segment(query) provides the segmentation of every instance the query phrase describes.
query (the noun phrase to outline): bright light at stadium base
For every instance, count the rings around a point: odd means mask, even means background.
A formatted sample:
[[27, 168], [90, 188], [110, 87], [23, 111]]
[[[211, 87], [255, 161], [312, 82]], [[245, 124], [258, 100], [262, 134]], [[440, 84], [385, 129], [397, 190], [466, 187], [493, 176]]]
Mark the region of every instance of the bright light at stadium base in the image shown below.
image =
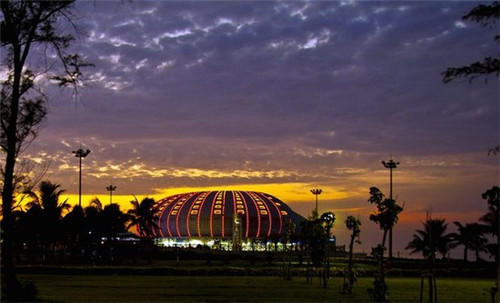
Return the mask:
[[[232, 249], [232, 239], [225, 239], [195, 238], [157, 238], [156, 243], [159, 247], [176, 248], [185, 248], [200, 249], [204, 248], [228, 251]], [[248, 239], [242, 243], [242, 251], [284, 251], [285, 245], [280, 242], [264, 241]], [[298, 243], [288, 243], [285, 247], [293, 249]]]

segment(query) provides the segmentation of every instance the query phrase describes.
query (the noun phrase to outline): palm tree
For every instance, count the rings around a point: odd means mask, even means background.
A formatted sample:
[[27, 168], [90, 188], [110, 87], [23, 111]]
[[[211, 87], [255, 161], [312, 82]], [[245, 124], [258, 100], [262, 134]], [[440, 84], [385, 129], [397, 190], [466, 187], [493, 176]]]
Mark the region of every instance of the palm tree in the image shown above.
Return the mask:
[[486, 252], [489, 250], [487, 249], [488, 239], [484, 235], [488, 233], [489, 227], [485, 225], [477, 223], [471, 223], [470, 226], [471, 239], [470, 244], [470, 249], [474, 251], [475, 252], [475, 256], [476, 262], [480, 261], [480, 253], [482, 252]]
[[457, 227], [458, 228], [456, 233], [451, 233], [450, 235], [451, 239], [450, 248], [454, 248], [458, 246], [464, 246], [463, 259], [463, 261], [467, 262], [468, 260], [468, 250], [470, 249], [471, 243], [471, 239], [470, 224], [468, 223], [464, 225], [461, 223], [457, 221], [453, 222]]
[[73, 257], [77, 255], [82, 247], [82, 243], [86, 236], [85, 216], [83, 208], [79, 205], [74, 205], [72, 211], [65, 215], [62, 221], [65, 233], [65, 242], [70, 251], [70, 255]]
[[433, 219], [429, 217], [424, 224], [424, 230], [417, 230], [413, 237], [412, 241], [409, 242], [406, 248], [407, 249], [411, 250], [411, 254], [422, 251], [424, 259], [429, 260], [431, 264], [433, 264], [436, 253], [441, 253], [444, 259], [449, 250], [452, 239], [452, 234], [446, 234], [448, 224], [447, 224], [445, 219]]
[[62, 240], [63, 231], [61, 221], [64, 212], [69, 209], [70, 205], [67, 203], [67, 199], [62, 202], [59, 201], [60, 196], [66, 191], [60, 189], [60, 185], [49, 181], [41, 181], [38, 194], [30, 193], [30, 195], [34, 200], [28, 203], [29, 210], [28, 211], [30, 217], [39, 223], [35, 230], [39, 232], [41, 244], [50, 251], [53, 251], [58, 240]]
[[103, 212], [102, 204], [98, 198], [94, 198], [90, 203], [84, 210], [85, 218], [85, 227], [87, 236], [95, 236], [99, 235], [103, 233], [103, 225], [101, 216], [102, 210]]
[[476, 261], [478, 261], [480, 252], [487, 252], [488, 241], [484, 235], [490, 232], [490, 227], [487, 225], [476, 223], [468, 223], [465, 225], [463, 225], [459, 222], [453, 222], [458, 228], [457, 233], [452, 233], [451, 236], [452, 240], [451, 245], [452, 248], [462, 245], [464, 246], [464, 261], [467, 261], [468, 250], [474, 250], [476, 257]]
[[130, 229], [130, 228], [135, 226], [137, 231], [140, 236], [149, 239], [151, 239], [159, 234], [159, 226], [157, 222], [159, 218], [157, 214], [157, 209], [155, 200], [152, 198], [146, 197], [140, 203], [134, 195], [134, 200], [130, 201], [133, 207], [127, 213], [130, 219], [130, 222], [126, 229]]
[[102, 221], [103, 225], [103, 235], [109, 236], [126, 231], [125, 225], [129, 220], [127, 215], [120, 210], [120, 206], [115, 203], [111, 203], [113, 204], [106, 205], [103, 210], [101, 214]]

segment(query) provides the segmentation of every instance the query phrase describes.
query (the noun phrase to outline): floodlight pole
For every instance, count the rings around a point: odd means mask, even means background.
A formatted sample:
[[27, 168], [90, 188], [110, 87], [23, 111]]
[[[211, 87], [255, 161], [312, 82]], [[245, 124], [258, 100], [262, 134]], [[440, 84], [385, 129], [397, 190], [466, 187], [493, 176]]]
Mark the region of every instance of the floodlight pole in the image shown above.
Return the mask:
[[75, 156], [79, 158], [79, 205], [81, 208], [81, 202], [82, 184], [82, 158], [84, 158], [92, 151], [88, 150], [90, 149], [84, 150], [81, 148], [77, 150], [72, 152]]
[[110, 192], [110, 206], [112, 203], [112, 192], [116, 190], [117, 187], [112, 185], [110, 185], [106, 187], [106, 190]]
[[[401, 163], [393, 161], [391, 156], [391, 158], [389, 161], [381, 161], [385, 168], [388, 168], [390, 171], [390, 192], [389, 197], [392, 201], [393, 197], [393, 169], [397, 168], [397, 166]], [[392, 250], [392, 229], [393, 231], [392, 225], [389, 230], [389, 260], [392, 260], [392, 255], [393, 257]]]
[[322, 193], [322, 189], [312, 189], [310, 190], [313, 195], [315, 195], [316, 199], [315, 200], [315, 208], [316, 216], [319, 217], [318, 200], [318, 196]]

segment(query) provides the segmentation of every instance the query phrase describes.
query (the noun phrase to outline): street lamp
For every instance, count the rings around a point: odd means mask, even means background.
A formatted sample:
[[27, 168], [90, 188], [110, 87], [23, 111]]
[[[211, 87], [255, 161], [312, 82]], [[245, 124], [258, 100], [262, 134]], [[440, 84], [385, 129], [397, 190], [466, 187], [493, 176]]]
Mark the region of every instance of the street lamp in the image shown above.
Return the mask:
[[322, 192], [322, 189], [312, 189], [310, 190], [312, 194], [316, 196], [315, 212], [317, 217], [319, 216], [318, 207], [318, 194], [319, 196]]
[[90, 149], [84, 150], [81, 148], [77, 150], [72, 152], [75, 156], [79, 158], [79, 205], [81, 208], [81, 204], [82, 178], [82, 158], [84, 158], [92, 151], [88, 150]]
[[[394, 162], [391, 157], [391, 159], [387, 162], [385, 161], [381, 161], [385, 168], [388, 168], [390, 171], [390, 192], [389, 197], [392, 201], [393, 197], [393, 169], [397, 168], [397, 165], [401, 164], [398, 162]], [[389, 230], [389, 258], [391, 261], [392, 257], [392, 230], [392, 225]]]
[[117, 187], [112, 185], [110, 185], [106, 187], [106, 190], [110, 192], [110, 206], [112, 203], [112, 192], [116, 190]]

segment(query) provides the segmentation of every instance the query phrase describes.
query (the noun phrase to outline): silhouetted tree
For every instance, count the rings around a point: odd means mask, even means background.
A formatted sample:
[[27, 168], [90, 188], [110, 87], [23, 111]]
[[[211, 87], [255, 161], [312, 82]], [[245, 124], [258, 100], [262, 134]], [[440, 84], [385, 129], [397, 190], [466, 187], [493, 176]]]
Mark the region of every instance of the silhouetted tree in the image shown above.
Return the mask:
[[[0, 104], [0, 146], [5, 154], [5, 160], [3, 170], [2, 207], [3, 212], [2, 227], [2, 298], [15, 300], [21, 291], [15, 273], [12, 251], [13, 232], [12, 228], [13, 222], [12, 211], [15, 183], [15, 171], [16, 161], [23, 147], [37, 135], [38, 131], [37, 127], [43, 120], [46, 114], [45, 101], [45, 95], [36, 93], [35, 84], [35, 78], [41, 74], [47, 75], [50, 66], [57, 62], [61, 63], [64, 74], [55, 76], [47, 76], [59, 82], [60, 86], [72, 85], [76, 88], [81, 77], [80, 67], [87, 65], [78, 55], [71, 55], [66, 52], [73, 39], [72, 35], [64, 34], [68, 24], [73, 25], [71, 12], [73, 1], [16, 1], [2, 0], [0, 4], [2, 15], [0, 41], [4, 56], [2, 62], [6, 68], [7, 79], [2, 81]], [[44, 58], [48, 65], [35, 72], [31, 68], [36, 65], [28, 65], [29, 56], [34, 55]], [[36, 49], [41, 45], [47, 47], [47, 51], [40, 51]], [[62, 18], [68, 21], [65, 25]]]
[[119, 205], [115, 203], [111, 203], [113, 204], [106, 205], [103, 210], [101, 214], [101, 218], [103, 225], [102, 233], [101, 236], [111, 236], [115, 234], [125, 232], [126, 228], [125, 229], [126, 224], [129, 220], [129, 216], [122, 212]]
[[135, 199], [129, 202], [134, 206], [127, 212], [128, 216], [129, 214], [130, 222], [127, 227], [127, 230], [132, 227], [136, 227], [138, 234], [142, 237], [150, 239], [157, 235], [159, 231], [157, 209], [156, 204], [154, 199], [146, 197], [140, 202], [134, 197]]
[[84, 211], [85, 217], [85, 226], [87, 237], [87, 242], [91, 242], [95, 239], [98, 239], [101, 234], [103, 234], [104, 226], [102, 220], [102, 216], [101, 214], [103, 210], [102, 204], [98, 198], [94, 198], [90, 203], [89, 206], [85, 207]]
[[[499, 57], [500, 53], [498, 53], [485, 57], [482, 61], [478, 61], [466, 66], [456, 67], [448, 67], [442, 74], [444, 83], [447, 83], [456, 79], [467, 78], [471, 81], [479, 77], [493, 75], [497, 77], [500, 73], [500, 61]], [[489, 5], [481, 4], [475, 7], [461, 18], [465, 21], [472, 21], [477, 23], [484, 27], [493, 26], [500, 20], [500, 6], [498, 0]], [[489, 154], [493, 154], [498, 155], [500, 152], [500, 145], [497, 145], [489, 150]], [[500, 35], [496, 34], [494, 38], [494, 42], [500, 42]]]
[[376, 187], [370, 187], [370, 197], [368, 200], [371, 204], [375, 204], [377, 208], [377, 213], [370, 215], [370, 220], [378, 224], [383, 231], [383, 236], [381, 244], [385, 249], [385, 244], [387, 236], [388, 231], [397, 223], [399, 218], [399, 214], [403, 211], [403, 207], [399, 206], [394, 199], [384, 198], [384, 194]]
[[463, 257], [463, 261], [468, 261], [468, 250], [470, 249], [471, 243], [472, 232], [471, 230], [470, 223], [468, 223], [464, 225], [461, 223], [457, 221], [453, 222], [457, 227], [457, 232], [455, 233], [451, 233], [450, 236], [452, 240], [451, 239], [450, 248], [454, 248], [458, 246], [463, 246], [464, 248]]
[[424, 279], [427, 279], [428, 283], [428, 290], [429, 302], [437, 302], [437, 286], [434, 274], [435, 257], [438, 252], [442, 254], [444, 259], [448, 251], [452, 238], [451, 234], [446, 234], [447, 224], [444, 219], [433, 219], [429, 216], [423, 224], [425, 228], [422, 230], [417, 230], [413, 237], [412, 241], [409, 242], [406, 248], [411, 250], [411, 254], [418, 252], [422, 252], [424, 259], [427, 261], [428, 271], [423, 272], [421, 278], [421, 282], [420, 301], [422, 302]]
[[373, 251], [378, 260], [378, 273], [375, 277], [374, 286], [375, 287], [368, 289], [371, 299], [378, 302], [384, 302], [389, 300], [388, 295], [388, 288], [385, 282], [384, 264], [383, 257], [385, 249], [385, 244], [388, 231], [398, 222], [399, 214], [403, 211], [403, 207], [399, 206], [394, 199], [384, 198], [384, 194], [376, 187], [370, 187], [370, 197], [368, 200], [371, 204], [375, 204], [377, 208], [377, 213], [370, 215], [370, 220], [378, 224], [383, 231], [383, 236], [381, 244], [374, 248]]
[[62, 223], [64, 228], [65, 236], [65, 244], [69, 249], [71, 257], [74, 257], [78, 255], [80, 251], [84, 246], [84, 241], [87, 236], [87, 233], [85, 221], [85, 214], [83, 209], [80, 205], [75, 205], [71, 211], [62, 219]]
[[309, 218], [301, 222], [301, 235], [300, 235], [307, 258], [307, 278], [306, 276], [307, 283], [311, 283], [312, 279], [311, 274], [312, 270], [311, 266], [320, 267], [325, 257], [326, 236], [326, 232], [322, 225], [321, 219], [313, 214], [313, 217]]
[[478, 223], [475, 223], [471, 224], [471, 231], [473, 235], [471, 239], [470, 245], [470, 249], [475, 252], [475, 258], [476, 262], [480, 261], [481, 260], [480, 255], [481, 252], [488, 252], [487, 246], [488, 242], [488, 240], [485, 236], [487, 230], [487, 226]]
[[406, 249], [411, 250], [410, 254], [421, 252], [424, 258], [429, 261], [431, 265], [434, 264], [435, 257], [437, 253], [441, 253], [443, 260], [450, 248], [450, 244], [453, 238], [451, 233], [446, 233], [448, 225], [445, 219], [434, 219], [430, 217], [423, 223], [425, 229], [417, 230], [412, 239], [407, 245]]
[[500, 187], [494, 185], [492, 188], [486, 191], [482, 194], [482, 198], [487, 201], [488, 207], [488, 212], [479, 219], [482, 222], [486, 225], [485, 233], [489, 234], [496, 239], [496, 243], [492, 243], [487, 246], [489, 253], [494, 256], [497, 263], [499, 259], [499, 228], [500, 230], [499, 221]]
[[455, 221], [454, 223], [458, 228], [456, 233], [450, 233], [451, 243], [450, 247], [454, 248], [458, 246], [464, 246], [463, 260], [466, 261], [468, 260], [468, 250], [472, 250], [475, 252], [476, 260], [477, 262], [480, 259], [479, 254], [481, 252], [486, 252], [488, 240], [484, 236], [488, 229], [489, 228], [485, 225], [477, 223], [468, 223], [463, 225], [459, 222]]
[[[14, 240], [14, 246], [15, 250], [19, 251], [23, 251], [25, 244], [26, 246], [30, 235], [30, 231], [27, 227], [26, 221], [27, 213], [20, 207], [12, 212], [13, 220], [13, 231], [16, 236]], [[19, 256], [19, 252], [17, 255]]]
[[292, 257], [292, 247], [291, 245], [293, 237], [295, 236], [296, 225], [290, 218], [284, 221], [284, 229], [286, 233], [284, 240], [284, 245], [285, 249], [283, 257], [283, 278], [286, 280], [291, 280]]
[[[500, 66], [499, 53], [486, 57], [482, 61], [478, 61], [466, 66], [458, 67], [448, 67], [442, 74], [443, 78], [443, 82], [447, 83], [453, 80], [461, 78], [469, 78], [471, 82], [475, 78], [492, 74], [498, 76], [500, 72]], [[481, 4], [475, 7], [461, 18], [465, 21], [472, 21], [478, 23], [483, 27], [492, 26], [497, 23], [500, 17], [500, 9], [499, 2], [496, 1], [489, 5], [485, 5]], [[495, 42], [500, 42], [500, 35], [497, 34], [494, 38]]]
[[320, 216], [320, 221], [324, 229], [326, 240], [325, 238], [325, 243], [324, 248], [326, 252], [324, 254], [326, 258], [323, 280], [323, 287], [326, 288], [327, 286], [327, 282], [330, 276], [329, 271], [330, 273], [330, 244], [331, 230], [333, 227], [336, 217], [335, 219], [335, 214], [329, 211], [324, 213]]
[[52, 183], [49, 181], [41, 181], [39, 188], [39, 193], [32, 193], [33, 201], [29, 202], [28, 205], [32, 213], [30, 217], [39, 216], [39, 218], [34, 219], [40, 224], [36, 229], [39, 234], [44, 256], [44, 258], [47, 251], [53, 252], [58, 241], [63, 239], [62, 219], [64, 212], [70, 208], [70, 206], [67, 202], [67, 200], [60, 202], [59, 198], [65, 191], [61, 189], [59, 184]]
[[348, 230], [351, 231], [350, 241], [349, 248], [349, 256], [347, 276], [347, 282], [345, 282], [343, 288], [343, 292], [350, 294], [352, 293], [352, 289], [355, 282], [356, 278], [355, 274], [353, 270], [353, 251], [354, 243], [360, 243], [359, 239], [361, 231], [360, 227], [361, 225], [361, 221], [353, 216], [348, 216], [345, 221], [345, 225]]

